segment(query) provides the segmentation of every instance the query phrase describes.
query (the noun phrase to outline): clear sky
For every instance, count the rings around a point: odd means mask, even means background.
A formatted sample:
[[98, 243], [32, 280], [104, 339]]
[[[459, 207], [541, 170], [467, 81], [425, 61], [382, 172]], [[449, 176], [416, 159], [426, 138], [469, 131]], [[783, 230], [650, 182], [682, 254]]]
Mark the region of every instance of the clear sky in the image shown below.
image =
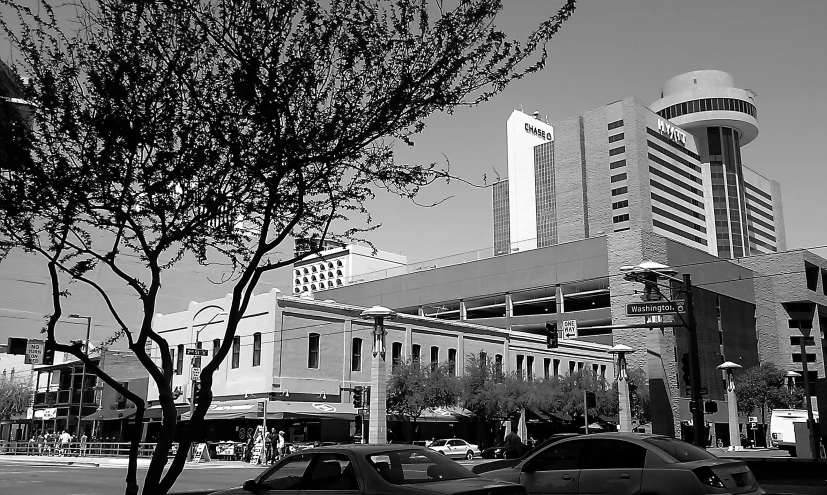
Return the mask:
[[[454, 115], [435, 115], [427, 121], [428, 129], [416, 139], [415, 148], [397, 147], [400, 162], [430, 162], [450, 158], [452, 172], [475, 182], [494, 176], [494, 169], [506, 176], [506, 120], [514, 108], [540, 112], [554, 123], [624, 97], [636, 96], [649, 104], [659, 98], [662, 82], [685, 71], [716, 68], [733, 74], [736, 86], [756, 91], [760, 130], [758, 138], [741, 150], [744, 164], [781, 185], [789, 248], [827, 245], [827, 222], [823, 219], [827, 162], [824, 154], [827, 125], [821, 116], [827, 115], [827, 0], [797, 0], [785, 2], [759, 0], [584, 0], [549, 46], [549, 62], [544, 72], [519, 82], [493, 100], [478, 107], [458, 110]], [[433, 189], [422, 195], [423, 200], [452, 196], [448, 201], [434, 208], [421, 208], [393, 198], [379, 198], [372, 213], [384, 226], [369, 237], [379, 249], [405, 254], [414, 262], [492, 246], [491, 191], [454, 183]], [[499, 25], [509, 33], [525, 33], [537, 20], [554, 13], [560, 0], [508, 0]]]
[[[659, 97], [661, 84], [671, 77], [695, 69], [719, 69], [733, 74], [736, 86], [756, 91], [760, 131], [758, 138], [743, 149], [743, 162], [755, 171], [781, 183], [789, 248], [827, 245], [827, 223], [822, 219], [826, 160], [823, 152], [827, 130], [822, 115], [827, 115], [827, 26], [827, 0], [581, 0], [575, 13], [550, 44], [548, 65], [543, 72], [512, 85], [506, 92], [479, 107], [459, 109], [454, 115], [438, 114], [428, 120], [426, 132], [416, 137], [413, 149], [400, 144], [396, 147], [398, 160], [404, 163], [441, 161], [447, 155], [454, 173], [478, 184], [497, 173], [506, 176], [506, 120], [513, 109], [538, 110], [554, 123], [619, 99], [635, 96], [650, 104]], [[371, 207], [375, 219], [384, 225], [368, 237], [379, 249], [404, 254], [413, 262], [492, 247], [491, 190], [455, 183], [434, 187], [421, 195], [421, 203], [451, 197], [435, 208], [423, 208], [394, 197], [380, 196]], [[505, 9], [499, 21], [499, 26], [514, 37], [524, 35], [543, 18], [554, 14], [563, 0], [505, 0]], [[8, 60], [8, 45], [0, 40], [0, 57]]]

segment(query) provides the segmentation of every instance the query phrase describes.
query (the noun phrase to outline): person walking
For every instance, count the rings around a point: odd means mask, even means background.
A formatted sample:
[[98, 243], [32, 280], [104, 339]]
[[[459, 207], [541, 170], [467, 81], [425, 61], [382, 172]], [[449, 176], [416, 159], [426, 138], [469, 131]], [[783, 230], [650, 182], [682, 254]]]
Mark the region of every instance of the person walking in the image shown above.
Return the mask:
[[271, 433], [269, 437], [270, 443], [270, 449], [272, 454], [272, 458], [268, 461], [273, 464], [274, 464], [278, 461], [279, 457], [279, 445], [278, 447], [279, 440], [279, 436], [275, 428], [272, 428]]
[[87, 442], [88, 438], [85, 432], [81, 435], [80, 441], [80, 445], [79, 456], [84, 457], [86, 456]]
[[515, 459], [520, 457], [522, 450], [522, 441], [513, 428], [512, 428], [511, 432], [505, 437], [504, 441], [505, 459]]
[[263, 434], [262, 457], [262, 465], [269, 465], [272, 455], [273, 455], [272, 450], [271, 440], [270, 439], [271, 433], [265, 430]]
[[37, 440], [38, 446], [38, 455], [42, 456], [44, 452], [45, 442], [45, 437], [43, 432], [42, 430], [38, 432]]
[[277, 446], [279, 455], [279, 459], [285, 458], [286, 454], [286, 442], [284, 436], [284, 431], [279, 431], [278, 434]]
[[60, 448], [59, 452], [61, 457], [65, 456], [69, 453], [69, 449], [71, 440], [71, 435], [64, 430], [61, 434], [59, 438], [60, 444]]

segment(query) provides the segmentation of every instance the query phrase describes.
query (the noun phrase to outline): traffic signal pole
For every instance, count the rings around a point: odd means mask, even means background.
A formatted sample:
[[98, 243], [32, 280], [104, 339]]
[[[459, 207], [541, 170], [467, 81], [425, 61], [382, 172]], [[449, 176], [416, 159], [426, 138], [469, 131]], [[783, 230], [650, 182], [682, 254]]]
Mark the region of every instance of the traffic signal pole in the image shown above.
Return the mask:
[[685, 296], [686, 314], [687, 318], [685, 322], [689, 337], [689, 358], [691, 381], [690, 385], [691, 393], [691, 398], [695, 404], [695, 408], [692, 412], [694, 439], [694, 444], [699, 447], [704, 448], [707, 446], [706, 438], [704, 412], [704, 406], [701, 394], [701, 378], [699, 356], [699, 349], [696, 320], [694, 313], [691, 279], [690, 274], [687, 273], [683, 275], [683, 281]]

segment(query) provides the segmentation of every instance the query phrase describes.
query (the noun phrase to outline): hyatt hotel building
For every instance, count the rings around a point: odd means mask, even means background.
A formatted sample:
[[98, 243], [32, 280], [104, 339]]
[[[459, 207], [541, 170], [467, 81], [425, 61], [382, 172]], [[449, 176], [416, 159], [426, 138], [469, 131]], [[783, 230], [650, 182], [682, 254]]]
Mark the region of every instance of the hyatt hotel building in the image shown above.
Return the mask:
[[779, 185], [743, 165], [740, 150], [759, 134], [754, 92], [736, 87], [730, 74], [706, 69], [676, 76], [665, 83], [660, 99], [649, 106], [635, 98], [624, 99], [552, 125], [520, 111], [514, 111], [507, 122], [508, 178], [496, 183], [493, 194], [494, 254], [498, 255], [636, 228], [653, 232], [721, 258], [740, 258], [761, 253], [770, 253], [786, 250]]

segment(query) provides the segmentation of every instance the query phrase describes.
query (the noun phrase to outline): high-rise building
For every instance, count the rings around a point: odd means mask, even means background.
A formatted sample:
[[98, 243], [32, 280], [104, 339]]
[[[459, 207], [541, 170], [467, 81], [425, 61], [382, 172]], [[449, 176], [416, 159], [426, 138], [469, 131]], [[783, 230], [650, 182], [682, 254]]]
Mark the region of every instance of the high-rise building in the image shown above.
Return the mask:
[[779, 184], [743, 166], [739, 149], [756, 138], [758, 130], [754, 92], [734, 87], [732, 76], [723, 72], [707, 70], [685, 73], [666, 82], [659, 100], [650, 106], [633, 97], [615, 102], [552, 125], [517, 110], [508, 118], [508, 177], [494, 185], [494, 237], [495, 255], [547, 246], [634, 228], [651, 231], [720, 257], [733, 258], [786, 250]]
[[361, 246], [356, 244], [342, 245], [334, 243], [324, 245], [328, 248], [317, 254], [312, 254], [294, 263], [293, 272], [293, 294], [311, 293], [345, 286], [351, 283], [365, 281], [365, 277], [384, 277], [396, 274], [395, 272], [403, 273], [407, 265], [407, 256], [381, 251], [374, 251], [371, 247]]

